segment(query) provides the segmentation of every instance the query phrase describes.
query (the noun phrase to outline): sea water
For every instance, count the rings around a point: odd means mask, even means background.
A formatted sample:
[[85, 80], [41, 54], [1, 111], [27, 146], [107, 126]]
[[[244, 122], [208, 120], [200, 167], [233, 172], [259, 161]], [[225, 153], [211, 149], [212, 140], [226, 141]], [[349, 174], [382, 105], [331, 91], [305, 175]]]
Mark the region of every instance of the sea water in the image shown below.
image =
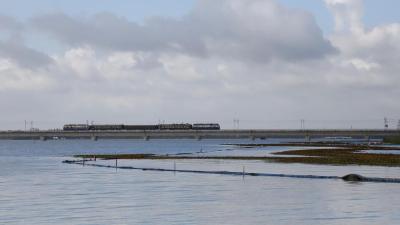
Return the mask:
[[[10, 141], [1, 140], [0, 145], [0, 224], [323, 224], [396, 224], [400, 219], [400, 184], [372, 183], [351, 183], [340, 180], [323, 180], [268, 177], [243, 177], [209, 174], [198, 174], [128, 170], [121, 170], [64, 164], [61, 162], [76, 154], [152, 153], [159, 154], [180, 154], [185, 153], [209, 155], [268, 155], [272, 152], [285, 150], [290, 147], [270, 147], [245, 149], [223, 144], [238, 143], [276, 143], [283, 140], [267, 140], [254, 142], [250, 140], [103, 140], [96, 141], [84, 140]], [[400, 169], [392, 167], [350, 166], [335, 166], [273, 163], [264, 161], [222, 160], [195, 160], [119, 160], [118, 164], [141, 167], [187, 169], [241, 171], [252, 172], [343, 176], [349, 173], [358, 173], [365, 176], [392, 177], [400, 178]], [[114, 164], [110, 161], [96, 161], [105, 164]]]

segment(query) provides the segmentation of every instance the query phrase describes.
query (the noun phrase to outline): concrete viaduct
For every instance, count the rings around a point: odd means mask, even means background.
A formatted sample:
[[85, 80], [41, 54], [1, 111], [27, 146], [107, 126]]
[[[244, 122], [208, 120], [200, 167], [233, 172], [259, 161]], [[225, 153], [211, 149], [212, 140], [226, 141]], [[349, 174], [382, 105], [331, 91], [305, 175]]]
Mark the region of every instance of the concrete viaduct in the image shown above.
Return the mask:
[[237, 130], [213, 130], [209, 131], [185, 130], [148, 130], [128, 131], [124, 130], [118, 131], [64, 131], [60, 130], [50, 131], [0, 131], [0, 139], [9, 140], [37, 140], [60, 139], [89, 139], [93, 140], [104, 139], [142, 139], [146, 140], [153, 139], [195, 139], [199, 140], [204, 139], [251, 139], [282, 138], [303, 138], [308, 141], [314, 138], [333, 137], [346, 137], [370, 139], [376, 138], [395, 137], [400, 137], [400, 130], [273, 130], [275, 129], [268, 130], [264, 129], [256, 130], [251, 130], [239, 129]]

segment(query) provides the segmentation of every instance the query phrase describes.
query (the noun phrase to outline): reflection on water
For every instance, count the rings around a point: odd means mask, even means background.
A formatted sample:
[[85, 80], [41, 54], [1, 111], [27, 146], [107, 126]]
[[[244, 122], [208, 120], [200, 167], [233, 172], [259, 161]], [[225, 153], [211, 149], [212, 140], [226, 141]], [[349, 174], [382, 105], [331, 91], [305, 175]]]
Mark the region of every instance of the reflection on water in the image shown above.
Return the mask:
[[[400, 218], [400, 189], [398, 184], [362, 183], [349, 183], [338, 180], [314, 180], [267, 177], [240, 177], [206, 174], [180, 174], [146, 171], [119, 170], [62, 164], [61, 161], [74, 154], [83, 153], [149, 153], [170, 154], [204, 151], [215, 152], [229, 148], [218, 144], [237, 142], [237, 143], [250, 142], [249, 140], [205, 140], [201, 141], [185, 140], [166, 140], [136, 141], [132, 140], [68, 141], [0, 141], [0, 224], [295, 224], [395, 224]], [[350, 167], [268, 163], [263, 161], [195, 160], [178, 160], [175, 165], [180, 169], [192, 169], [241, 171], [244, 165], [248, 172], [259, 172], [324, 175], [342, 175], [352, 172], [370, 176], [400, 177], [400, 169], [379, 167], [355, 166]], [[119, 164], [146, 167], [173, 168], [174, 161], [169, 160], [120, 160]], [[259, 149], [263, 153], [281, 149]], [[112, 163], [110, 160], [100, 163]]]
[[360, 153], [364, 153], [377, 154], [396, 154], [396, 155], [400, 154], [400, 150], [363, 150], [365, 151], [361, 151]]

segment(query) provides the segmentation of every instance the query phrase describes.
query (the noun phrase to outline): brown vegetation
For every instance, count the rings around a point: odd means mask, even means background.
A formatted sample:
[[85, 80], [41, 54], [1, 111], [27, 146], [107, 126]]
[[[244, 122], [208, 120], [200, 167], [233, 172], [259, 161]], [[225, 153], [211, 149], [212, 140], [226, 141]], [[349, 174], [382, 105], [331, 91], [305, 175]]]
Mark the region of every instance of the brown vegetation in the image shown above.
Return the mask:
[[[392, 154], [383, 154], [379, 153], [375, 154], [371, 153], [365, 153], [361, 151], [357, 148], [344, 148], [340, 149], [316, 149], [298, 150], [286, 151], [274, 153], [274, 155], [278, 155], [278, 157], [272, 157], [270, 160], [274, 162], [289, 163], [321, 164], [338, 165], [361, 165], [384, 166], [400, 166], [400, 155]], [[293, 156], [295, 157], [279, 157], [279, 155]]]
[[[340, 144], [336, 145], [328, 144], [330, 145], [315, 144], [305, 144], [300, 146], [325, 147], [320, 149], [313, 149], [291, 150], [273, 153], [275, 156], [209, 156], [181, 155], [166, 155], [144, 154], [116, 154], [76, 155], [75, 157], [87, 159], [91, 159], [95, 158], [108, 160], [117, 159], [151, 159], [155, 160], [168, 159], [172, 159], [176, 160], [183, 159], [200, 159], [235, 160], [262, 160], [270, 162], [287, 163], [323, 164], [332, 165], [359, 165], [382, 166], [400, 166], [400, 155], [376, 153], [376, 154], [363, 152], [366, 150], [388, 150], [400, 150], [400, 148], [380, 146], [358, 145], [348, 145]], [[252, 147], [281, 146], [299, 146], [298, 144], [294, 145], [295, 144], [261, 145], [236, 145], [238, 146], [247, 148]]]

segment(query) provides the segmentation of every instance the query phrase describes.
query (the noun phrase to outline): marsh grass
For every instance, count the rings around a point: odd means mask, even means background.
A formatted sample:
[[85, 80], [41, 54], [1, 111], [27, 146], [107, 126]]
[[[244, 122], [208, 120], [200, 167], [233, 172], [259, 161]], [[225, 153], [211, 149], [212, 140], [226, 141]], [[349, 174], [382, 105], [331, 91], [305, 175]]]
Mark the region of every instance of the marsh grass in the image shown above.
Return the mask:
[[[389, 166], [391, 167], [396, 166], [400, 166], [400, 155], [393, 154], [371, 153], [365, 153], [361, 150], [375, 150], [373, 149], [345, 148], [338, 149], [337, 148], [333, 149], [316, 149], [296, 150], [277, 152], [272, 154], [279, 156], [268, 159], [269, 161], [285, 163], [295, 163], [316, 164], [339, 165], [358, 165], [381, 166]], [[279, 157], [280, 155], [289, 156], [297, 156], [295, 157]], [[380, 149], [374, 149], [377, 150], [382, 150]], [[303, 156], [305, 157], [298, 157]]]

